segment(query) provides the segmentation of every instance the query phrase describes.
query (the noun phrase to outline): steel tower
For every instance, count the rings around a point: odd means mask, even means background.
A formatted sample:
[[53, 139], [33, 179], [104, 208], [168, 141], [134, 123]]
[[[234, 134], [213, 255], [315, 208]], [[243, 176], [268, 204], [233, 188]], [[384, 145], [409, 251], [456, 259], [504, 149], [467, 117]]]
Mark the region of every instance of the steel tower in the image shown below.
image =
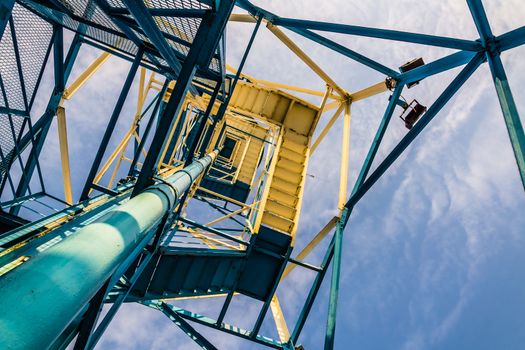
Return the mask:
[[[93, 348], [122, 304], [131, 301], [162, 312], [204, 349], [217, 348], [193, 327], [196, 323], [276, 349], [299, 349], [301, 333], [325, 275], [332, 267], [325, 349], [334, 348], [343, 234], [354, 207], [480, 66], [488, 62], [521, 178], [525, 187], [525, 136], [500, 55], [525, 43], [525, 26], [494, 37], [480, 0], [467, 0], [480, 39], [473, 40], [281, 17], [243, 0], [78, 0], [1, 0], [0, 5], [0, 196], [0, 344], [6, 349], [62, 348], [74, 343], [74, 349]], [[112, 55], [132, 63], [107, 122], [83, 186], [77, 190], [71, 180], [67, 120], [68, 101], [81, 94], [81, 87]], [[301, 233], [297, 230], [309, 158], [341, 114], [344, 122], [338, 212], [300, 253], [292, 250]], [[269, 81], [243, 73], [243, 68], [261, 23], [327, 84], [324, 92]], [[394, 70], [320, 34], [326, 32], [449, 48], [455, 52], [430, 63], [418, 58]], [[352, 191], [346, 191], [351, 104], [385, 92], [387, 106]], [[347, 92], [285, 33], [292, 31], [384, 75], [382, 81], [361, 91]], [[276, 292], [279, 283], [297, 267], [316, 273], [298, 319], [293, 325], [286, 322]], [[409, 103], [401, 98], [401, 92], [423, 80], [458, 66], [462, 69], [428, 109], [416, 100]], [[238, 68], [225, 63], [225, 27], [228, 20], [255, 25]], [[252, 329], [243, 329], [223, 321], [233, 299], [240, 294], [261, 302], [258, 315]], [[46, 177], [41, 166], [43, 145], [58, 136], [64, 193], [53, 193], [47, 189], [56, 179]], [[409, 131], [375, 169], [371, 167], [393, 114], [400, 113]], [[123, 138], [112, 150], [110, 142], [119, 122], [134, 79], [140, 80], [136, 111]], [[212, 318], [175, 306], [179, 299], [224, 297], [222, 310]], [[47, 106], [41, 115], [35, 115], [34, 102], [47, 66], [53, 75]], [[100, 50], [100, 56], [72, 82], [70, 75], [85, 45]], [[206, 223], [187, 215], [187, 208], [198, 202], [208, 205], [216, 216]], [[304, 260], [325, 237], [330, 242], [319, 267]], [[272, 339], [259, 332], [270, 308], [279, 339]], [[314, 137], [314, 132], [322, 113], [331, 113], [329, 123]], [[319, 106], [297, 96], [297, 92], [322, 98]], [[49, 132], [56, 119], [58, 135]], [[108, 312], [101, 316], [103, 304], [111, 305]], [[246, 14], [231, 13], [236, 6]]]

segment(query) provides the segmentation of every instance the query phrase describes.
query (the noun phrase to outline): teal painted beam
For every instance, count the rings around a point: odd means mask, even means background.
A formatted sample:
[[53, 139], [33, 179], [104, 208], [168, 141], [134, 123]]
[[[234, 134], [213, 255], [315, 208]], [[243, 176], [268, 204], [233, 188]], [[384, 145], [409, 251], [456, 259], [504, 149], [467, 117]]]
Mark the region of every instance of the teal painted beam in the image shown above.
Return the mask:
[[180, 197], [190, 187], [193, 182], [212, 162], [217, 154], [215, 151], [190, 165], [159, 184], [149, 187], [136, 196], [111, 210], [92, 223], [85, 226], [61, 241], [41, 252], [0, 278], [0, 309], [2, 313], [0, 320], [0, 328], [2, 332], [2, 348], [7, 349], [33, 349], [48, 348], [75, 319], [85, 310], [85, 306], [108, 280], [130, 256], [145, 236], [159, 225], [167, 212], [175, 207]]
[[[500, 104], [514, 154], [523, 186], [525, 190], [525, 136], [517, 108], [500, 56], [498, 48], [498, 38], [494, 38], [488, 19], [481, 0], [467, 0], [468, 5], [477, 29], [480, 35], [482, 44], [486, 46], [486, 55]], [[523, 38], [516, 38], [525, 33], [521, 28], [516, 31], [508, 33], [506, 38], [503, 42], [505, 47], [511, 47], [515, 43], [519, 44], [524, 42]]]
[[[252, 339], [252, 334], [250, 331], [225, 323], [218, 324], [217, 321], [206, 316], [188, 311], [170, 304], [165, 304], [173, 311], [183, 318], [190, 321], [234, 335], [272, 348], [281, 349], [282, 345], [281, 343], [268, 337], [258, 335]], [[141, 302], [146, 306], [156, 309], [158, 309], [161, 301], [157, 300], [150, 300], [152, 301]]]
[[349, 209], [345, 208], [343, 212], [342, 217], [337, 223], [334, 238], [334, 251], [332, 268], [331, 283], [329, 298], [329, 306], [326, 331], [325, 336], [325, 342], [324, 349], [329, 350], [334, 349], [336, 321], [338, 299], [340, 280], [340, 276], [342, 256], [343, 233], [346, 223], [345, 217], [349, 214]]
[[496, 43], [500, 51], [508, 50], [521, 45], [525, 44], [525, 26], [521, 27], [506, 33], [496, 38]]
[[523, 128], [515, 101], [499, 54], [492, 54], [487, 51], [487, 56], [495, 87], [512, 147], [519, 172], [524, 189], [525, 189], [525, 136]]
[[412, 142], [432, 120], [438, 113], [475, 71], [483, 61], [483, 53], [479, 52], [471, 60], [456, 77], [436, 100], [428, 110], [414, 126], [401, 140], [362, 184], [351, 196], [345, 206], [349, 208], [354, 206], [379, 179]]
[[204, 350], [217, 350], [217, 348], [203, 336], [167, 304], [165, 302], [161, 302], [158, 308], [163, 313], [184, 332], [193, 340]]
[[381, 39], [405, 42], [463, 50], [478, 51], [481, 49], [481, 45], [476, 41], [445, 37], [416, 33], [405, 32], [393, 30], [357, 26], [353, 25], [342, 24], [322, 22], [288, 18], [277, 18], [272, 21], [277, 25], [312, 30], [324, 31], [352, 35], [376, 38]]

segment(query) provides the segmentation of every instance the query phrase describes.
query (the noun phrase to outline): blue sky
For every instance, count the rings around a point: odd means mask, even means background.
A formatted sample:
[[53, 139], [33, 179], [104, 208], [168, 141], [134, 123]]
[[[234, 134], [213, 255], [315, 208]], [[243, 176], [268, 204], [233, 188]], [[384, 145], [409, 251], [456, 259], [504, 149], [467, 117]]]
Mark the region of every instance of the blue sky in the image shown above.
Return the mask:
[[[405, 153], [356, 207], [345, 233], [341, 289], [336, 342], [336, 349], [519, 349], [525, 341], [524, 304], [525, 284], [521, 267], [525, 261], [524, 214], [525, 199], [488, 68], [485, 63]], [[284, 16], [387, 28], [471, 39], [478, 38], [465, 1], [340, 1], [320, 2], [306, 1], [261, 1], [257, 4]], [[129, 64], [112, 57], [81, 91], [86, 98], [66, 102], [74, 184], [82, 184]], [[300, 223], [295, 253], [299, 251], [336, 212], [342, 123], [340, 119], [311, 158]], [[98, 345], [99, 349], [198, 348], [162, 314], [138, 305], [124, 305]], [[245, 68], [246, 73], [265, 79], [318, 89], [323, 89], [323, 82], [266, 30], [261, 28]], [[352, 105], [349, 189], [351, 188], [386, 105], [388, 94], [383, 94]], [[448, 54], [451, 50], [336, 35], [326, 35], [393, 68], [415, 57], [423, 57], [427, 62]], [[351, 92], [381, 81], [384, 77], [302, 38], [290, 34], [341, 86]], [[296, 319], [313, 276], [297, 268], [279, 287], [278, 292], [289, 326]], [[495, 35], [524, 25], [525, 7], [520, 0], [484, 1]], [[300, 340], [306, 349], [319, 349], [323, 345], [329, 285], [325, 282]], [[502, 56], [520, 113], [524, 115], [525, 81], [524, 47], [506, 53]], [[402, 95], [408, 99], [416, 98], [428, 107], [459, 70], [431, 77]], [[251, 30], [251, 24], [230, 24], [228, 28], [228, 62], [236, 67]], [[249, 329], [257, 305], [246, 298], [239, 298], [227, 320]], [[406, 132], [397, 109], [377, 158], [381, 160]], [[255, 349], [260, 347], [212, 330], [198, 328], [221, 348]], [[133, 113], [136, 95], [136, 81], [117, 131], [112, 139], [114, 146], [125, 132]], [[58, 155], [58, 140], [46, 143], [44, 173], [57, 175]], [[200, 300], [175, 304], [215, 317], [219, 303]], [[73, 75], [78, 74], [98, 53], [85, 48]], [[263, 327], [263, 333], [276, 337], [270, 313]], [[326, 246], [325, 241], [307, 261], [318, 263]], [[332, 115], [326, 112], [320, 123], [319, 130]], [[61, 181], [51, 187], [61, 194]]]

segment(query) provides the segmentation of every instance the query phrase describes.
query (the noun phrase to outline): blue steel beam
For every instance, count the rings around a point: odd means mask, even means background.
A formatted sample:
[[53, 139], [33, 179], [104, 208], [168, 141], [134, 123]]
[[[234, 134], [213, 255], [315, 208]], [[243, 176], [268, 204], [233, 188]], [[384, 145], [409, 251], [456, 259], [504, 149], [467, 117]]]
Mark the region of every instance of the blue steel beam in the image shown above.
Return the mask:
[[164, 67], [155, 56], [160, 55], [156, 49], [142, 40], [133, 29], [132, 29], [125, 23], [123, 21], [122, 17], [112, 16], [111, 13], [111, 9], [106, 0], [94, 0], [89, 2], [89, 4], [96, 3], [101, 11], [108, 16], [111, 20], [122, 32], [121, 34], [118, 30], [113, 30], [106, 27], [102, 26], [96, 22], [90, 21], [86, 21], [83, 17], [75, 16], [70, 16], [74, 19], [85, 25], [88, 25], [110, 33], [113, 31], [113, 34], [122, 37], [122, 33], [138, 47], [143, 49], [145, 54], [153, 63], [159, 67]]
[[[225, 101], [222, 102], [220, 106], [211, 128], [215, 129], [218, 122], [223, 118], [226, 111], [235, 88], [239, 79], [252, 46], [259, 29], [263, 16], [259, 16], [246, 48], [241, 59], [239, 66], [230, 87], [230, 91], [229, 91]], [[211, 137], [211, 133], [207, 139], [203, 143], [202, 147], [206, 148]], [[220, 140], [220, 137], [217, 139]]]
[[[23, 152], [29, 144], [34, 144], [26, 162], [26, 166], [24, 170], [28, 177], [31, 178], [39, 156], [57, 108], [63, 95], [64, 89], [59, 86], [60, 78], [56, 76], [57, 68], [63, 72], [63, 81], [67, 82], [80, 48], [82, 33], [86, 30], [85, 26], [81, 25], [70, 46], [65, 61], [61, 60], [57, 61], [57, 56], [62, 57], [63, 41], [62, 28], [59, 26], [54, 26], [53, 43], [54, 56], [55, 76], [55, 86], [45, 111], [41, 117], [37, 120], [32, 129], [30, 129], [31, 133], [26, 133], [21, 139], [18, 147]], [[18, 186], [16, 193], [16, 197], [24, 196], [28, 188], [26, 183], [21, 181]], [[47, 62], [44, 62], [41, 69], [42, 75]], [[17, 214], [20, 208], [14, 208], [12, 213]], [[87, 6], [86, 13], [92, 11], [91, 6]], [[59, 62], [63, 62], [63, 67], [60, 67]]]
[[155, 105], [147, 124], [143, 134], [141, 138], [141, 141], [138, 146], [136, 150], [128, 172], [128, 176], [132, 176], [134, 174], [136, 165], [141, 154], [150, 132], [155, 120], [157, 119], [157, 115], [162, 101], [162, 97], [164, 96], [167, 89], [169, 85], [169, 81], [170, 80], [166, 79], [161, 90], [158, 95]]
[[[341, 263], [342, 257], [343, 232], [347, 224], [355, 203], [350, 206], [346, 206], [339, 221], [338, 221], [334, 238], [334, 257], [330, 293], [326, 333], [325, 336], [325, 350], [330, 350], [334, 348], [335, 340], [335, 332], [337, 317], [337, 305], [339, 289]], [[387, 109], [364, 162], [359, 175], [352, 192], [352, 196], [359, 191], [365, 180], [372, 164], [393, 112], [403, 87], [403, 81], [401, 78], [391, 97]], [[473, 54], [469, 52], [461, 52], [448, 56], [442, 59], [441, 63], [433, 65], [438, 69], [442, 68], [446, 70], [450, 63], [460, 62], [467, 57], [471, 58]], [[407, 83], [414, 80], [409, 75], [409, 79], [404, 78]], [[451, 56], [455, 60], [450, 60]], [[420, 74], [419, 77], [424, 77]]]
[[282, 275], [290, 257], [292, 251], [292, 247], [290, 246], [287, 251], [285, 255], [284, 260], [276, 277], [273, 285], [267, 299], [263, 305], [256, 321], [254, 327], [252, 331], [252, 337], [255, 338], [257, 334], [258, 334], [264, 320], [269, 307], [275, 293], [279, 284]]
[[332, 268], [331, 282], [329, 298], [329, 305], [324, 349], [328, 350], [334, 349], [336, 321], [339, 289], [342, 255], [343, 235], [346, 224], [346, 217], [350, 215], [351, 210], [345, 208], [340, 219], [337, 221], [334, 237], [334, 248]]
[[[200, 18], [204, 16], [209, 10], [201, 9], [175, 8], [147, 8], [147, 10], [151, 16], [175, 17], [182, 18]], [[127, 8], [119, 7], [111, 7], [110, 13], [115, 14], [130, 14], [130, 12]]]
[[386, 75], [390, 77], [396, 77], [399, 73], [375, 61], [341, 45], [333, 41], [313, 32], [312, 31], [298, 28], [285, 26], [288, 29], [296, 33], [322, 45], [328, 48], [354, 60], [360, 63]]
[[123, 0], [129, 11], [137, 22], [142, 28], [149, 39], [159, 51], [165, 60], [166, 60], [177, 76], [180, 72], [182, 67], [176, 56], [173, 48], [168, 43], [156, 24], [143, 1], [135, 0]]
[[290, 343], [297, 344], [299, 336], [305, 324], [310, 312], [317, 295], [325, 276], [331, 261], [333, 257], [335, 241], [333, 237], [326, 252], [321, 265], [322, 271], [317, 274], [311, 287], [309, 293], [297, 320], [293, 331], [290, 337]]
[[137, 55], [128, 72], [128, 74], [124, 83], [120, 94], [106, 128], [102, 139], [92, 164], [81, 195], [80, 200], [84, 200], [88, 198], [91, 189], [95, 178], [111, 137], [120, 115], [125, 101], [127, 97], [140, 62], [142, 59], [143, 52], [139, 49]]
[[500, 104], [506, 126], [514, 153], [515, 158], [519, 171], [522, 183], [525, 190], [525, 135], [516, 104], [511, 91], [510, 87], [500, 56], [487, 53], [489, 65]]
[[[20, 180], [17, 189], [15, 197], [23, 196], [29, 188], [29, 181], [25, 181], [26, 178], [31, 179], [34, 170], [38, 163], [38, 159], [51, 124], [52, 119], [58, 106], [64, 91], [64, 84], [68, 77], [66, 69], [69, 65], [72, 65], [78, 51], [79, 46], [71, 47], [68, 53], [68, 58], [74, 59], [64, 62], [63, 51], [63, 28], [55, 25], [54, 30], [53, 45], [54, 67], [54, 80], [55, 84], [53, 92], [45, 112], [34, 125], [33, 134], [27, 132], [17, 145], [21, 153], [29, 144], [33, 142], [33, 146], [26, 162], [26, 165], [23, 171], [24, 175]], [[18, 214], [20, 207], [12, 207], [9, 213]], [[45, 68], [44, 64], [41, 69]]]
[[494, 36], [491, 29], [486, 15], [481, 0], [467, 0], [467, 3], [475, 24], [478, 32], [480, 35], [480, 40], [483, 46], [486, 48], [490, 41], [494, 39]]
[[386, 157], [383, 161], [369, 177], [350, 198], [344, 207], [350, 208], [354, 206], [363, 196], [379, 179], [401, 154], [430, 122], [459, 89], [464, 83], [470, 77], [483, 61], [484, 53], [481, 52], [476, 54], [436, 100], [434, 103], [415, 125]]
[[[19, 137], [23, 131], [27, 118], [24, 119], [21, 129], [19, 131], [20, 135], [17, 136], [16, 131], [14, 127], [12, 114], [7, 113], [7, 121], [4, 121], [6, 125], [6, 129], [5, 130], [10, 132], [13, 143], [13, 147], [5, 157], [2, 154], [2, 162], [5, 169], [5, 174], [9, 175], [4, 177], [2, 182], [0, 185], [0, 191], [2, 191], [5, 185], [6, 177], [11, 185], [12, 183], [12, 178], [9, 173], [10, 168], [17, 159], [21, 170], [20, 183], [28, 183], [29, 181], [24, 170], [22, 159], [20, 156]], [[9, 111], [11, 110], [9, 104], [6, 87], [2, 76], [0, 76], [0, 88], [2, 99], [6, 106], [5, 110]], [[11, 214], [16, 214], [11, 209]], [[9, 137], [8, 134], [4, 136]]]
[[[253, 341], [259, 344], [278, 349], [282, 349], [282, 344], [270, 338], [264, 336], [258, 335], [253, 339], [250, 331], [225, 323], [217, 323], [217, 321], [203, 315], [202, 315], [188, 311], [170, 304], [165, 304], [183, 318], [205, 326], [213, 328], [245, 339]], [[161, 302], [157, 300], [154, 300], [141, 302], [145, 305], [152, 308], [157, 309], [157, 304]]]
[[385, 134], [394, 111], [396, 106], [396, 102], [399, 98], [404, 87], [404, 84], [398, 84], [395, 89], [391, 96], [388, 104], [377, 131], [368, 152], [353, 190], [353, 193], [360, 187], [366, 178], [382, 140]]
[[446, 56], [442, 58], [426, 64], [422, 66], [401, 74], [396, 79], [398, 84], [407, 84], [424, 79], [430, 76], [441, 73], [459, 66], [466, 64], [471, 60], [475, 53], [470, 51], [459, 51], [459, 52]]
[[525, 26], [523, 26], [499, 36], [496, 39], [496, 43], [498, 46], [498, 50], [503, 51], [508, 50], [525, 44]]
[[291, 28], [315, 30], [375, 38], [434, 46], [471, 51], [478, 51], [482, 49], [481, 45], [476, 41], [429, 35], [425, 34], [413, 33], [392, 30], [364, 27], [352, 25], [340, 24], [305, 20], [286, 18], [282, 18], [276, 17], [272, 22], [277, 25], [283, 26]]
[[169, 306], [164, 302], [160, 302], [160, 305], [157, 306], [157, 309], [162, 312], [174, 323], [182, 330], [203, 349], [208, 350], [217, 350], [217, 348], [212, 344], [193, 327], [176, 312]]
[[[481, 38], [482, 43], [487, 46], [486, 55], [489, 65], [507, 129], [524, 189], [525, 189], [525, 135], [516, 104], [514, 100], [506, 74], [497, 48], [497, 44], [494, 39], [484, 8], [480, 0], [467, 0], [471, 13]], [[517, 42], [516, 33], [512, 33], [511, 37], [513, 42]], [[522, 33], [518, 30], [518, 34]], [[521, 41], [524, 41], [522, 37]]]
[[[17, 67], [19, 79], [25, 109], [28, 115], [29, 114], [30, 106], [29, 98], [27, 92], [19, 49], [15, 26], [12, 16], [9, 21], [13, 45]], [[19, 135], [14, 139], [16, 152], [21, 165], [22, 165], [21, 152], [18, 145], [27, 121], [30, 122], [30, 118], [25, 118], [22, 125]], [[35, 160], [39, 180], [42, 191], [45, 191], [45, 187], [38, 157]], [[30, 178], [28, 180], [28, 174], [24, 171], [24, 167], [22, 166], [22, 175], [25, 181], [29, 184]], [[32, 133], [31, 126], [29, 122], [28, 132], [31, 136]], [[43, 72], [45, 60], [43, 64], [40, 68], [40, 73]], [[34, 138], [31, 139], [34, 147]], [[9, 115], [10, 122], [12, 117]], [[5, 99], [6, 103], [7, 106], [7, 99]], [[36, 85], [35, 90], [36, 92]]]
[[172, 129], [175, 119], [182, 107], [187, 92], [198, 67], [207, 67], [215, 50], [234, 5], [234, 2], [230, 0], [223, 0], [215, 13], [206, 15], [201, 22], [191, 48], [184, 62], [169, 100], [159, 120], [158, 125], [136, 183], [133, 195], [138, 193], [152, 182], [152, 177], [154, 173], [161, 156], [161, 151], [166, 145], [169, 133], [165, 132]]

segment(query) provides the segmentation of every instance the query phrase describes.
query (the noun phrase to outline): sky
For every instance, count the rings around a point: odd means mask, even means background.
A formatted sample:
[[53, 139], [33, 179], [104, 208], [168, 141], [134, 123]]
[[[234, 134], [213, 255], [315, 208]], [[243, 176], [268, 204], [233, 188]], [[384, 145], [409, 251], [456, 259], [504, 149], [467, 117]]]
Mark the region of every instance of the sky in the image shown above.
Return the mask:
[[[488, 67], [485, 63], [359, 203], [355, 208], [344, 235], [342, 273], [335, 345], [337, 349], [519, 349], [525, 341], [525, 325], [521, 317], [525, 312], [525, 281], [520, 267], [525, 263], [524, 214], [525, 198]], [[259, 5], [282, 16], [418, 32], [469, 39], [478, 38], [465, 1], [454, 0], [434, 1], [303, 1], [257, 1]], [[74, 186], [81, 187], [120, 87], [130, 64], [112, 57], [81, 90], [84, 98], [66, 102]], [[336, 212], [341, 150], [342, 122], [340, 118], [310, 159], [296, 246], [292, 255], [297, 254]], [[123, 305], [96, 349], [159, 349], [163, 348], [198, 349], [196, 345], [162, 314], [139, 305]], [[265, 79], [322, 90], [325, 84], [266, 29], [261, 27], [244, 70], [247, 74]], [[352, 187], [388, 100], [387, 93], [352, 104], [350, 159], [348, 189]], [[454, 51], [333, 34], [325, 35], [394, 69], [413, 58], [422, 57], [427, 63]], [[384, 80], [383, 76], [303, 38], [287, 32], [341, 86], [351, 92]], [[313, 278], [313, 274], [297, 268], [280, 286], [277, 291], [290, 328], [297, 317]], [[525, 25], [525, 7], [520, 0], [488, 0], [484, 2], [495, 35]], [[299, 342], [307, 349], [318, 349], [323, 347], [329, 287], [326, 277]], [[520, 113], [525, 114], [525, 47], [503, 53], [502, 57]], [[420, 85], [404, 92], [403, 96], [429, 106], [460, 70], [454, 70], [423, 80]], [[232, 22], [227, 29], [227, 61], [237, 67], [253, 25]], [[225, 320], [248, 329], [252, 325], [259, 305], [246, 297], [238, 297]], [[373, 169], [407, 132], [396, 109]], [[221, 349], [259, 349], [258, 345], [215, 331], [195, 326]], [[44, 174], [59, 174], [58, 139], [50, 138], [43, 154], [42, 166]], [[133, 115], [138, 79], [136, 79], [110, 147], [114, 147], [126, 130]], [[199, 300], [174, 304], [215, 317], [221, 301]], [[98, 53], [84, 48], [72, 75], [78, 75]], [[307, 260], [312, 263], [319, 263], [328, 242], [327, 238]], [[270, 312], [262, 328], [263, 333], [276, 338]], [[330, 120], [331, 112], [322, 115], [318, 131]], [[61, 180], [50, 186], [55, 193], [61, 193]], [[41, 97], [34, 109], [43, 108], [45, 99]]]

